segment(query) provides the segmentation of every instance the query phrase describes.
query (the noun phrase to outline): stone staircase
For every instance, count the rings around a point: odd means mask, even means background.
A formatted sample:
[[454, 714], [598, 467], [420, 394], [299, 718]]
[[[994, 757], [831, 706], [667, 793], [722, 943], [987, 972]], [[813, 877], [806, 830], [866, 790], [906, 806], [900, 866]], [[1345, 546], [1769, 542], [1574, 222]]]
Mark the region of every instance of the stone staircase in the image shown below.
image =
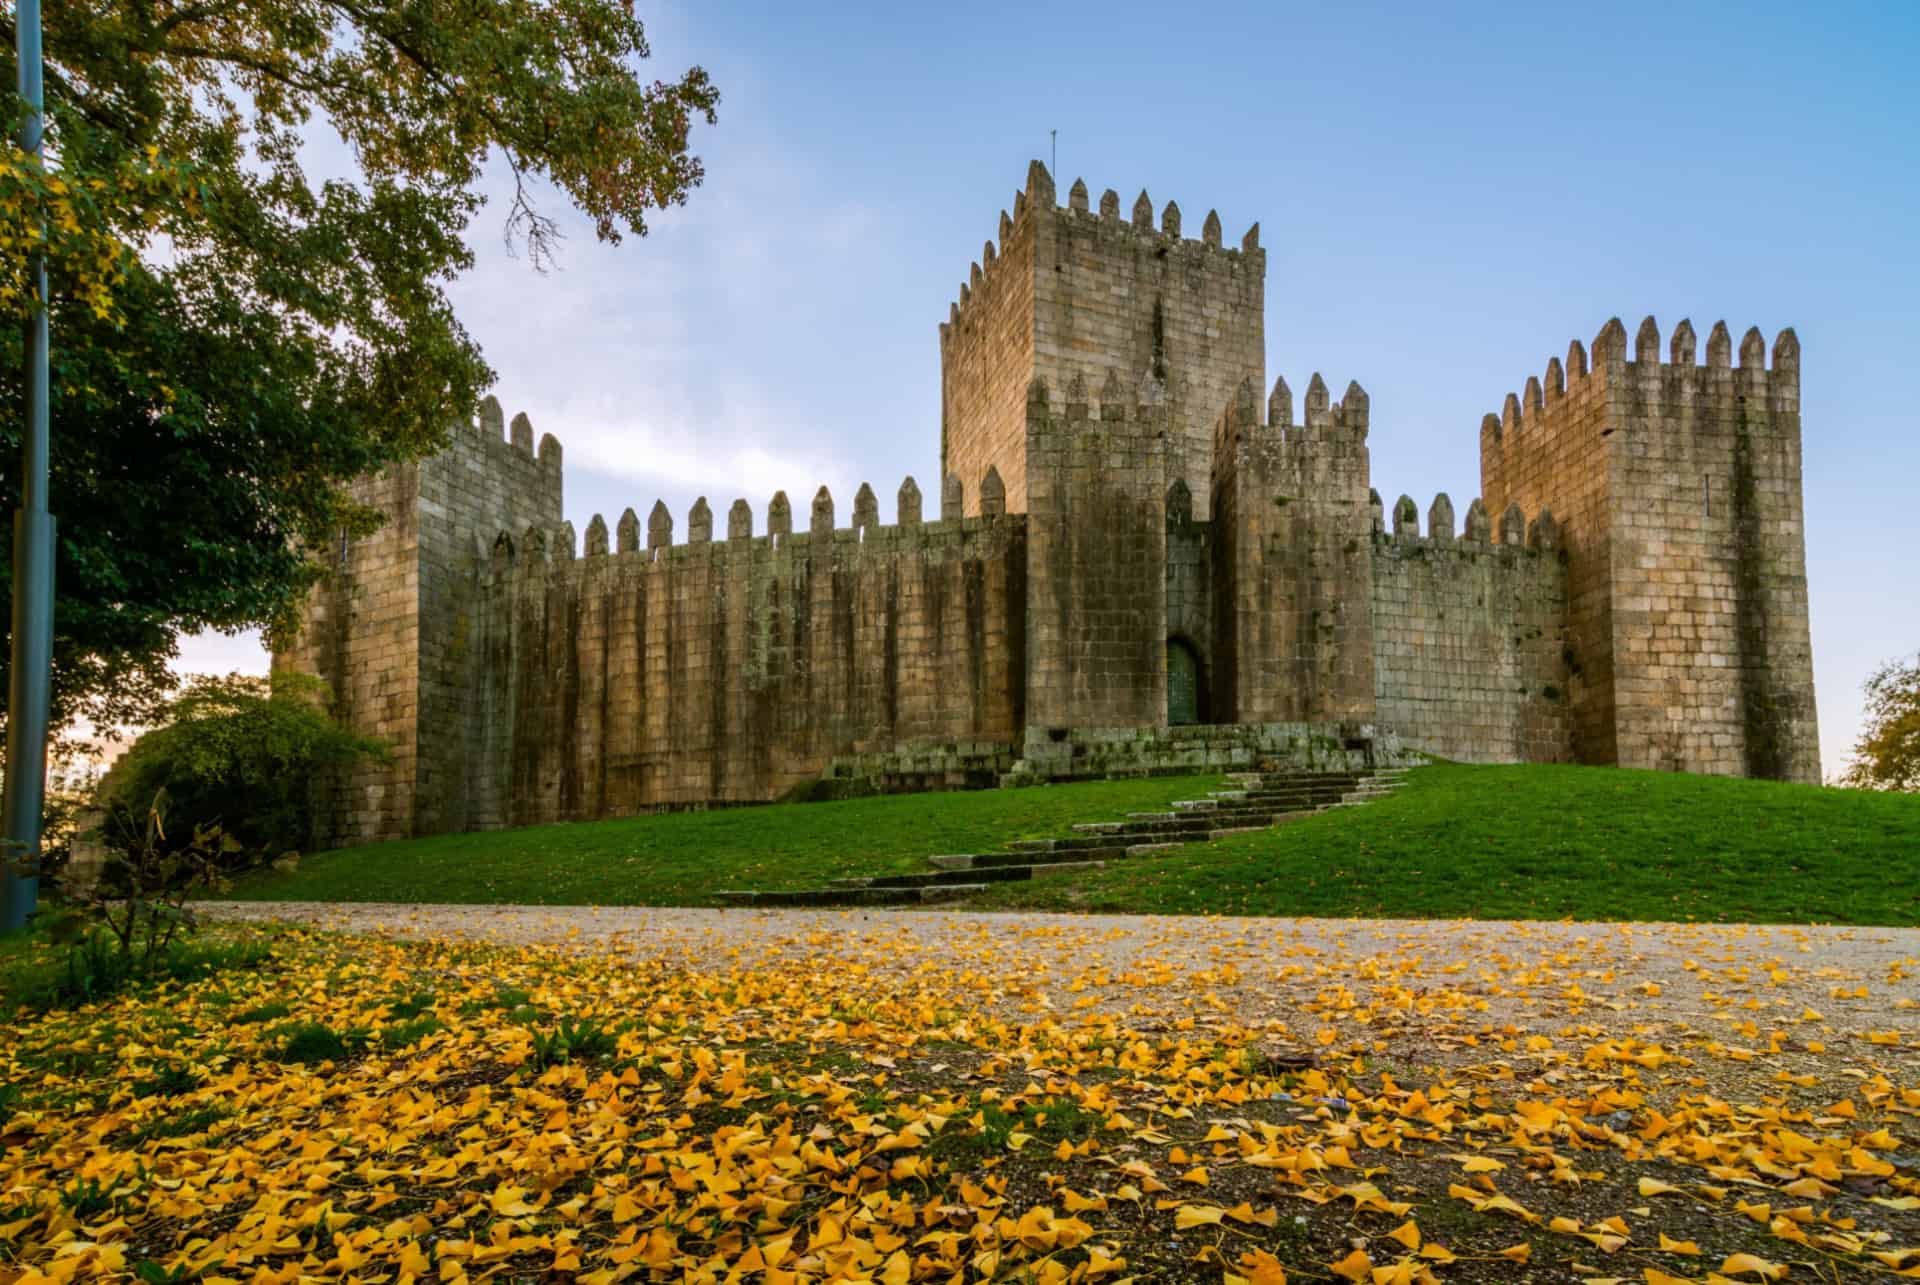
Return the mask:
[[930, 856], [931, 870], [923, 873], [837, 879], [827, 888], [785, 891], [723, 891], [717, 894], [724, 905], [757, 907], [880, 906], [916, 905], [964, 898], [999, 883], [1102, 869], [1108, 862], [1154, 856], [1185, 845], [1267, 828], [1333, 808], [1359, 806], [1392, 793], [1400, 785], [1406, 769], [1384, 769], [1367, 772], [1249, 772], [1228, 774], [1226, 787], [1202, 799], [1174, 802], [1169, 811], [1132, 813], [1122, 820], [1081, 823], [1066, 837], [1011, 841], [1001, 852]]

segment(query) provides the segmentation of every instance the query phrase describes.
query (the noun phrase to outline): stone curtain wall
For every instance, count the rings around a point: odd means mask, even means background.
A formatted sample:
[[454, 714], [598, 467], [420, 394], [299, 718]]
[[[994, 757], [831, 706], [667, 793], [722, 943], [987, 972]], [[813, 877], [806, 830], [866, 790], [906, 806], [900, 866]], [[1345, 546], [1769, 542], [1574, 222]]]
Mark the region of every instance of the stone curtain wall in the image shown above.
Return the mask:
[[1132, 398], [1151, 380], [1171, 392], [1170, 476], [1187, 480], [1198, 519], [1209, 516], [1212, 422], [1243, 380], [1264, 384], [1264, 254], [1254, 225], [1236, 249], [1223, 248], [1219, 216], [1209, 211], [1199, 239], [1183, 239], [1180, 208], [1169, 201], [1158, 219], [1144, 190], [1125, 219], [1116, 192], [1106, 191], [1097, 211], [1090, 209], [1086, 185], [1077, 180], [1061, 208], [1051, 174], [1036, 160], [1010, 217], [1002, 213], [999, 249], [988, 243], [941, 330], [943, 373], [943, 470], [972, 480], [994, 466], [1005, 481], [1011, 513], [1028, 509], [1023, 442], [1025, 387], [1036, 376], [1063, 391], [1077, 375], [1099, 385], [1111, 373]]
[[1122, 728], [1161, 725], [1166, 722], [1167, 550], [1166, 497], [1167, 412], [1164, 404], [1136, 403], [1115, 373], [1109, 372], [1096, 415], [1089, 405], [1086, 382], [1077, 376], [1063, 394], [1036, 377], [1027, 396], [1027, 441], [1029, 501], [1027, 595], [1027, 723], [1037, 729], [1080, 727]]
[[508, 825], [614, 815], [657, 809], [767, 800], [820, 775], [832, 759], [926, 741], [1014, 743], [1023, 724], [1026, 522], [1006, 515], [920, 524], [918, 492], [909, 485], [903, 522], [887, 527], [856, 505], [856, 528], [836, 528], [831, 497], [816, 496], [809, 531], [792, 532], [784, 495], [775, 497], [768, 534], [754, 537], [744, 501], [733, 506], [726, 535], [714, 539], [698, 505], [685, 543], [674, 544], [658, 508], [644, 549], [634, 514], [623, 518], [611, 546], [598, 518], [577, 555], [570, 526], [501, 538], [482, 578], [481, 694], [466, 736], [483, 751], [469, 778], [480, 809]]
[[1255, 403], [1253, 386], [1246, 384], [1217, 425], [1213, 455], [1214, 718], [1223, 722], [1372, 722], [1375, 686], [1371, 608], [1371, 528], [1368, 448], [1369, 399], [1355, 382], [1335, 405], [1317, 372], [1306, 391], [1303, 423], [1294, 425], [1291, 393], [1283, 378], [1275, 383], [1264, 421]]
[[1748, 331], [1735, 369], [1730, 335], [1723, 322], [1710, 333], [1704, 365], [1697, 363], [1695, 331], [1686, 321], [1676, 328], [1663, 364], [1658, 329], [1649, 317], [1636, 334], [1630, 361], [1625, 326], [1613, 319], [1594, 340], [1592, 367], [1576, 341], [1563, 376], [1558, 363], [1482, 428], [1483, 487], [1490, 504], [1518, 503], [1531, 512], [1549, 506], [1562, 524], [1569, 557], [1569, 610], [1575, 754], [1581, 761], [1818, 781], [1801, 498], [1798, 343], [1790, 329], [1777, 337], [1772, 370], [1759, 331]]
[[1395, 505], [1392, 534], [1377, 529], [1372, 540], [1372, 618], [1377, 720], [1398, 733], [1408, 746], [1465, 762], [1565, 762], [1571, 760], [1566, 647], [1566, 571], [1551, 524], [1536, 521], [1528, 544], [1521, 514], [1513, 508], [1495, 530], [1479, 500], [1469, 510], [1464, 533], [1457, 533], [1451, 501], [1443, 493], [1428, 510], [1428, 535], [1421, 537], [1417, 509], [1407, 496]]

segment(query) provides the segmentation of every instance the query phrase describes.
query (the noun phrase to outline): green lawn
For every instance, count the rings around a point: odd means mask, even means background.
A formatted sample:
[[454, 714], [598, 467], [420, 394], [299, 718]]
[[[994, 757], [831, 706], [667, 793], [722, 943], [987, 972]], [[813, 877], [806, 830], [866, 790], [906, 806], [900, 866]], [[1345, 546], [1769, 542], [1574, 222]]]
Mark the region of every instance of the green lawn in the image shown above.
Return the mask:
[[[1603, 768], [1439, 766], [1414, 771], [1399, 795], [1259, 833], [1116, 864], [1098, 873], [1001, 886], [972, 903], [983, 909], [1031, 908], [1192, 914], [1687, 920], [1920, 924], [1920, 797]], [[1218, 778], [1187, 777], [916, 795], [687, 813], [403, 841], [309, 856], [294, 873], [253, 875], [231, 894], [246, 899], [559, 904], [713, 905], [720, 889], [817, 887], [840, 875], [921, 872], [929, 854], [997, 850], [1009, 839], [1066, 834], [1072, 824], [1202, 796]]]
[[1395, 797], [1306, 819], [1271, 831], [1188, 847], [1164, 857], [1120, 863], [1076, 880], [1044, 880], [996, 889], [977, 903], [984, 908], [1035, 908], [1192, 914], [1816, 922], [1920, 925], [1920, 797], [1709, 777], [1580, 767], [1446, 765], [1417, 769]]
[[838, 876], [925, 871], [929, 854], [998, 851], [1008, 840], [1066, 833], [1074, 822], [1115, 818], [1129, 811], [1150, 810], [1218, 788], [1218, 776], [1156, 778], [983, 791], [887, 796], [828, 803], [788, 804], [640, 817], [408, 840], [310, 855], [294, 873], [252, 875], [227, 895], [241, 899], [560, 904], [713, 905], [722, 889], [817, 887]]

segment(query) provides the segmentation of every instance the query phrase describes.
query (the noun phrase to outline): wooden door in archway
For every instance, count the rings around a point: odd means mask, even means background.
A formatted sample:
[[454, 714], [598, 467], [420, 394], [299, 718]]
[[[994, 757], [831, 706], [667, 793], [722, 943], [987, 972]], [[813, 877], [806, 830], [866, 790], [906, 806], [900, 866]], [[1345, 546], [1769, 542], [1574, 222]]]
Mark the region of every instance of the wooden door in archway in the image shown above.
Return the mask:
[[1182, 639], [1169, 638], [1166, 645], [1168, 718], [1168, 725], [1189, 725], [1201, 722], [1201, 671], [1199, 659], [1194, 649]]

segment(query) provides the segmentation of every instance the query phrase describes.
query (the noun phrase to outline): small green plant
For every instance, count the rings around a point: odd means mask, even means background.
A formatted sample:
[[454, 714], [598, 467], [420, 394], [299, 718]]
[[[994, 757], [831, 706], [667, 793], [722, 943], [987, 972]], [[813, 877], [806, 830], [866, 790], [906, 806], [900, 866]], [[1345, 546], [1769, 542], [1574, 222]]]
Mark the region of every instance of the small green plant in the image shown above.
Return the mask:
[[386, 1005], [389, 1018], [402, 1021], [416, 1018], [432, 1009], [438, 1000], [436, 994], [431, 991], [419, 991], [406, 996], [394, 999]]
[[429, 1014], [410, 1021], [393, 1024], [383, 1029], [380, 1035], [380, 1042], [383, 1048], [389, 1051], [397, 1051], [411, 1046], [433, 1034], [445, 1029], [444, 1024]]
[[371, 1038], [368, 1032], [357, 1028], [339, 1032], [321, 1022], [302, 1022], [280, 1028], [273, 1033], [278, 1039], [277, 1059], [284, 1062], [306, 1064], [330, 1061], [339, 1062], [366, 1050]]
[[191, 1091], [199, 1085], [199, 1079], [189, 1068], [178, 1065], [169, 1065], [162, 1068], [157, 1075], [134, 1081], [132, 1088], [133, 1095], [136, 1099], [156, 1096], [176, 1096]]
[[562, 1017], [550, 1031], [533, 1031], [533, 1060], [538, 1068], [610, 1055], [617, 1047], [617, 1038], [599, 1020]]
[[155, 1140], [190, 1136], [207, 1132], [211, 1127], [233, 1114], [229, 1108], [215, 1103], [159, 1117], [140, 1126], [133, 1131], [132, 1140], [137, 1144]]
[[105, 1185], [98, 1178], [87, 1177], [79, 1179], [59, 1191], [61, 1206], [78, 1220], [89, 1221], [122, 1208], [127, 1201], [117, 1192], [117, 1185]]
[[234, 845], [218, 828], [197, 827], [185, 843], [170, 843], [166, 834], [167, 793], [163, 787], [149, 796], [140, 814], [125, 806], [110, 808], [108, 828], [116, 834], [121, 856], [95, 888], [89, 910], [117, 942], [122, 963], [135, 975], [151, 972], [155, 961], [170, 950], [177, 937], [197, 926], [187, 901], [202, 885], [216, 882], [220, 855]]
[[289, 1016], [291, 1012], [290, 1006], [282, 1002], [271, 1002], [244, 1010], [231, 1016], [231, 1022], [236, 1025], [256, 1024]]

